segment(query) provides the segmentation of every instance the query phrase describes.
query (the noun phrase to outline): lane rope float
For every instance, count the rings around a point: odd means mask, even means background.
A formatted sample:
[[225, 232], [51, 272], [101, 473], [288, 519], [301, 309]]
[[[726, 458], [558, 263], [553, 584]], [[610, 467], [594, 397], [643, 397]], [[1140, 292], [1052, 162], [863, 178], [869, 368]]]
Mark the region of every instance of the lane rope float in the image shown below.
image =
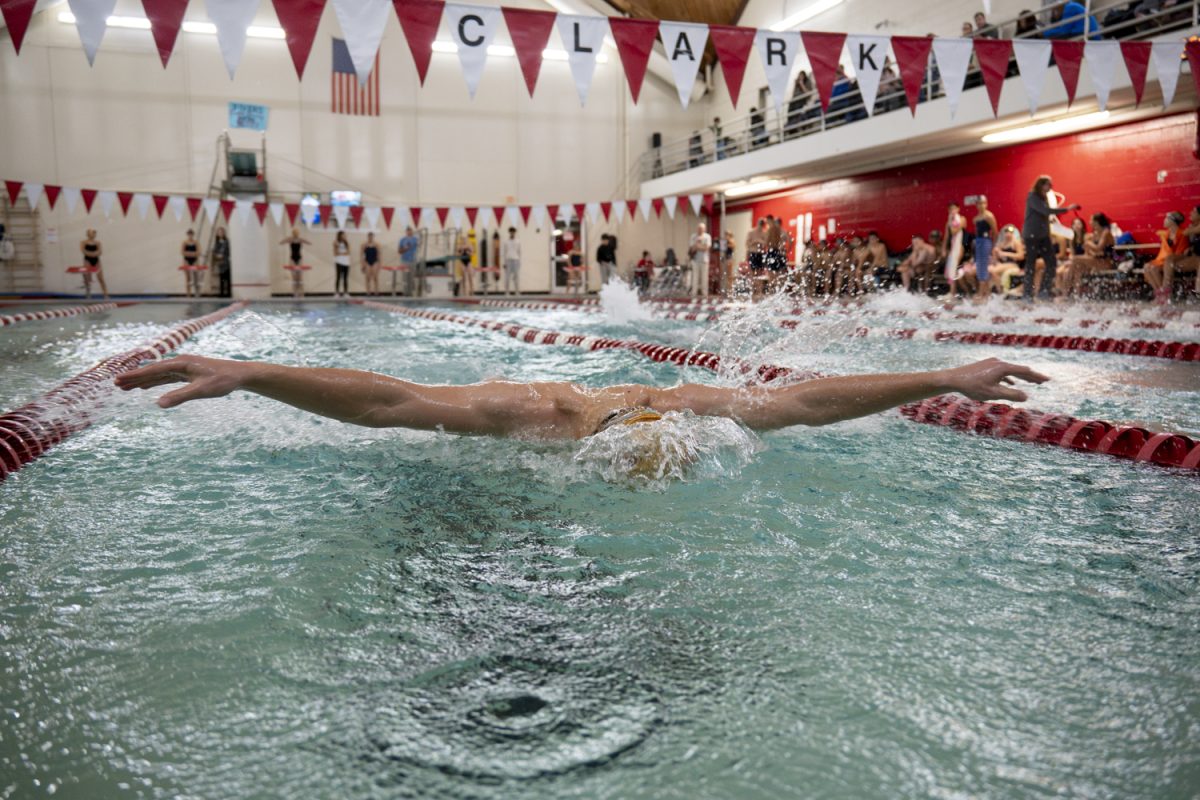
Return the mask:
[[26, 322], [72, 317], [87, 314], [99, 313], [114, 310], [121, 307], [136, 305], [136, 302], [105, 303], [85, 305], [54, 309], [24, 312], [11, 315], [0, 315], [0, 327], [8, 326]]

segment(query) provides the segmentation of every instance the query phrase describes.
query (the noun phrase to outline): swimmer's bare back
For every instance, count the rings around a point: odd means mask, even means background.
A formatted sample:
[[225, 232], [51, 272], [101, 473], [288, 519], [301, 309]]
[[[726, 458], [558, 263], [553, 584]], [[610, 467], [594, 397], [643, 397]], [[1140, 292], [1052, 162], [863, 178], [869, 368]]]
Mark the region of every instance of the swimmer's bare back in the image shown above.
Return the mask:
[[702, 416], [727, 416], [759, 431], [798, 425], [822, 425], [863, 416], [944, 393], [958, 392], [976, 400], [1024, 401], [1027, 395], [1014, 387], [1014, 378], [1039, 385], [1050, 378], [1031, 369], [992, 358], [964, 366], [935, 371], [822, 378], [782, 387], [723, 388], [691, 383], [664, 389], [636, 384], [590, 389], [569, 382], [519, 382], [497, 381], [457, 386], [414, 383], [375, 373], [350, 369], [293, 367], [260, 362], [230, 361], [189, 355], [156, 362], [117, 377], [116, 385], [123, 390], [144, 389], [175, 383], [187, 384], [160, 397], [157, 404], [166, 409], [193, 400], [225, 396], [236, 390], [249, 391], [325, 417], [368, 427], [401, 427], [457, 433], [547, 439], [580, 439], [592, 434], [603, 419], [615, 409], [643, 406], [662, 412], [687, 410]]

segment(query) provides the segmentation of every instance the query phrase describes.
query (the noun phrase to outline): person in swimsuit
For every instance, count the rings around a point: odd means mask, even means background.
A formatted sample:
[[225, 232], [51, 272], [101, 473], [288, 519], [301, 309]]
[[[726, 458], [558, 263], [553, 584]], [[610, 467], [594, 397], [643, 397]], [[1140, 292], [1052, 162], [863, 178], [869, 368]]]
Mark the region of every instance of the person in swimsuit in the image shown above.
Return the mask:
[[914, 277], [918, 278], [918, 287], [926, 285], [937, 255], [936, 248], [932, 245], [926, 242], [920, 234], [912, 234], [912, 249], [909, 256], [897, 267], [897, 273], [900, 275], [904, 291], [907, 292], [911, 290], [912, 281]]
[[952, 293], [955, 282], [959, 277], [959, 266], [964, 254], [963, 239], [964, 235], [965, 219], [959, 211], [959, 206], [957, 202], [950, 202], [948, 206], [948, 216], [943, 237], [945, 244], [945, 255], [944, 274]]
[[303, 272], [300, 268], [302, 264], [302, 245], [311, 245], [309, 241], [301, 237], [297, 228], [293, 228], [290, 236], [281, 240], [279, 244], [288, 244], [290, 249], [290, 257], [292, 280], [293, 297], [302, 299], [304, 295], [303, 282]]
[[473, 282], [470, 265], [474, 250], [467, 237], [460, 233], [457, 237], [456, 244], [457, 263], [455, 271], [457, 289], [456, 296], [470, 297], [474, 295]]
[[989, 277], [994, 286], [998, 286], [1004, 295], [1010, 294], [1012, 277], [1023, 274], [1022, 265], [1024, 261], [1024, 247], [1019, 233], [1014, 225], [1008, 224], [1002, 228], [992, 252], [993, 261], [989, 268]]
[[367, 295], [379, 295], [380, 249], [374, 238], [374, 232], [369, 232], [366, 240], [360, 247], [360, 260], [365, 279]]
[[1115, 242], [1111, 220], [1101, 212], [1092, 215], [1092, 234], [1084, 239], [1083, 247], [1084, 251], [1082, 255], [1073, 254], [1067, 272], [1068, 288], [1071, 293], [1077, 295], [1081, 294], [1083, 277], [1089, 273], [1113, 269], [1113, 261]]
[[[195, 233], [193, 229], [187, 229], [186, 237], [181, 246], [181, 254], [185, 267], [195, 267], [199, 257], [199, 245], [195, 238]], [[185, 292], [187, 297], [199, 297], [201, 286], [201, 271], [190, 269], [184, 271], [185, 279]]]
[[[95, 269], [94, 274], [100, 286], [104, 299], [108, 300], [109, 298], [101, 262], [102, 246], [98, 240], [96, 230], [89, 228], [86, 232], [86, 238], [81, 241], [80, 247], [86, 267]], [[84, 272], [85, 287], [89, 298], [91, 293], [91, 278], [93, 273]]]
[[985, 195], [980, 195], [976, 202], [977, 213], [973, 220], [975, 232], [974, 248], [975, 264], [975, 275], [978, 282], [976, 301], [983, 302], [991, 295], [993, 285], [990, 274], [990, 269], [995, 235], [998, 227], [995, 217], [988, 209], [988, 202]]
[[333, 249], [335, 268], [335, 297], [348, 297], [348, 281], [351, 263], [350, 246], [344, 231], [338, 231], [333, 244]]

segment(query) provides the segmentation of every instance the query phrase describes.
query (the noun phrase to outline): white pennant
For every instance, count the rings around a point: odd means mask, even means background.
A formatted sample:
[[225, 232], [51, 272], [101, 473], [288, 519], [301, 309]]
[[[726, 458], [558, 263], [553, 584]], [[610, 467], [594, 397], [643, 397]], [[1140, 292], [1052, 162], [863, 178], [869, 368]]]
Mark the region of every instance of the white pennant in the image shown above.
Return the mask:
[[81, 196], [80, 189], [71, 187], [64, 187], [62, 191], [62, 195], [67, 205], [68, 214], [74, 214], [77, 205]]
[[174, 195], [169, 198], [168, 206], [173, 213], [177, 222], [182, 221], [184, 215], [187, 209], [185, 196]]
[[256, 16], [259, 0], [206, 0], [205, 5], [209, 18], [216, 27], [219, 47], [230, 78], [232, 79], [241, 60], [245, 45], [248, 28]]
[[664, 205], [670, 218], [674, 219], [678, 198], [674, 195], [670, 195], [663, 198]]
[[644, 221], [649, 221], [652, 208], [652, 200], [648, 199], [639, 199], [638, 204]]
[[218, 200], [214, 198], [205, 198], [202, 204], [203, 210], [211, 225], [216, 225], [220, 224], [219, 214], [220, 204]]
[[115, 191], [109, 191], [108, 190], [98, 192], [97, 197], [100, 203], [102, 211], [106, 217], [110, 217], [113, 206], [117, 198]]
[[865, 107], [869, 115], [873, 115], [874, 108], [882, 73], [890, 42], [890, 37], [870, 35], [848, 35], [846, 41], [846, 45]]
[[398, 227], [402, 230], [406, 227], [411, 226], [413, 222], [411, 214], [411, 209], [406, 205], [397, 205], [393, 213], [393, 219], [398, 220]]
[[948, 101], [951, 118], [955, 116], [962, 92], [969, 62], [973, 51], [973, 43], [971, 39], [957, 38], [940, 38], [934, 38], [932, 46], [944, 91]]
[[349, 216], [349, 207], [342, 205], [333, 206], [333, 212], [338, 229], [344, 229]]
[[465, 215], [464, 207], [455, 206], [450, 208], [450, 218], [453, 223], [455, 228], [461, 229], [463, 226]]
[[1101, 111], [1106, 110], [1107, 102], [1114, 78], [1117, 62], [1120, 58], [1120, 42], [1108, 40], [1106, 41], [1088, 41], [1085, 46], [1085, 58], [1088, 64], [1089, 72]]
[[707, 25], [662, 21], [659, 29], [667, 58], [670, 63], [675, 83], [682, 106], [687, 109], [710, 32]]
[[703, 201], [703, 193], [694, 193], [688, 195], [689, 202], [694, 214], [698, 216], [700, 215]]
[[332, 0], [335, 12], [360, 84], [365, 84], [370, 75], [392, 5], [391, 0]]
[[1184, 42], [1176, 41], [1156, 42], [1152, 44], [1152, 58], [1163, 97], [1163, 107], [1165, 108], [1171, 104], [1176, 91], [1184, 46]]
[[108, 17], [112, 14], [116, 0], [69, 0], [69, 6], [75, 18], [77, 30], [90, 66], [94, 64], [94, 58], [106, 30]]
[[600, 216], [601, 210], [599, 202], [588, 202], [585, 207], [585, 212], [592, 224], [597, 224]]
[[756, 32], [755, 45], [760, 55], [772, 97], [776, 106], [777, 113], [781, 113], [784, 105], [788, 98], [790, 75], [795, 66], [800, 46], [800, 33], [796, 31], [783, 31], [779, 32], [761, 29]]
[[[519, 209], [516, 205], [510, 205], [506, 207], [505, 214], [508, 224], [515, 227], [521, 219]], [[500, 224], [504, 224], [502, 221]]]
[[145, 220], [149, 211], [152, 200], [151, 195], [146, 193], [135, 193], [133, 200], [139, 213], [141, 220]]
[[380, 220], [381, 212], [379, 206], [368, 206], [364, 208], [364, 214], [367, 220], [369, 228], [373, 230], [378, 229]]
[[581, 105], [585, 105], [594, 73], [597, 56], [609, 31], [608, 19], [603, 16], [586, 16], [559, 14], [556, 21], [558, 30], [568, 57], [569, 65], [574, 78]]
[[285, 210], [284, 204], [280, 202], [273, 202], [269, 204], [269, 211], [277, 227], [283, 225], [283, 217]]
[[1013, 43], [1013, 52], [1026, 93], [1031, 115], [1036, 114], [1049, 65], [1052, 49], [1051, 42], [1045, 40], [1027, 39], [1015, 39]]
[[446, 23], [450, 30], [452, 39], [457, 46], [458, 55], [471, 98], [473, 98], [486, 62], [488, 47], [496, 31], [502, 11], [497, 7], [466, 5], [447, 3], [444, 8]]
[[536, 227], [540, 228], [544, 227], [545, 222], [547, 215], [547, 209], [545, 205], [535, 205], [532, 209], [532, 216]]
[[616, 222], [621, 223], [624, 218], [626, 210], [626, 204], [624, 200], [616, 200], [612, 206], [612, 211]]
[[27, 182], [24, 185], [24, 189], [30, 208], [36, 211], [38, 206], [39, 201], [44, 189], [44, 185], [39, 183]]
[[253, 208], [252, 201], [246, 200], [237, 200], [235, 203], [235, 209], [239, 216], [242, 225], [245, 226], [249, 222], [252, 209]]

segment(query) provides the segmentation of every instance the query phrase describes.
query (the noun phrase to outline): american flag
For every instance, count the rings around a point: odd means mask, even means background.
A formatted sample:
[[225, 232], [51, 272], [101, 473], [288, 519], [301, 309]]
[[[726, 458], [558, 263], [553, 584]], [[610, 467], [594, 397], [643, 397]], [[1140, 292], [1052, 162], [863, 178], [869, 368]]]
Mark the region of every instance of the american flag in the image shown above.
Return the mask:
[[380, 116], [379, 56], [377, 52], [369, 78], [365, 84], [360, 85], [348, 48], [344, 40], [332, 38], [333, 50], [331, 84], [331, 109], [333, 113], [355, 115]]

